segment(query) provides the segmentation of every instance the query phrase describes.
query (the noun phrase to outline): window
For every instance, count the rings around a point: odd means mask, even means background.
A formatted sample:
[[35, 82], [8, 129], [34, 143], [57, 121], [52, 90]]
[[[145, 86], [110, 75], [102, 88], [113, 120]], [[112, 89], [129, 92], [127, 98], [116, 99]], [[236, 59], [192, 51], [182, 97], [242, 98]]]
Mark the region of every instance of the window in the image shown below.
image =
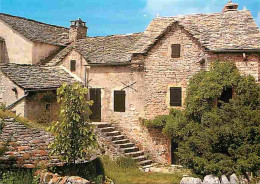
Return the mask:
[[71, 60], [70, 63], [70, 71], [72, 72], [76, 71], [76, 60]]
[[[219, 99], [217, 100], [219, 101], [223, 101], [225, 103], [229, 103], [229, 100], [232, 99], [233, 94], [233, 90], [231, 87], [229, 88], [224, 89]], [[220, 105], [222, 104], [218, 103], [218, 107], [222, 106]]]
[[171, 53], [172, 51], [171, 56], [173, 58], [180, 58], [181, 45], [179, 44], [172, 44], [171, 49]]
[[181, 87], [171, 87], [170, 90], [170, 106], [182, 106], [182, 91]]
[[45, 110], [50, 110], [50, 104], [46, 104], [45, 108], [47, 109]]
[[125, 95], [126, 97], [125, 91], [114, 91], [114, 111], [117, 112], [125, 112]]

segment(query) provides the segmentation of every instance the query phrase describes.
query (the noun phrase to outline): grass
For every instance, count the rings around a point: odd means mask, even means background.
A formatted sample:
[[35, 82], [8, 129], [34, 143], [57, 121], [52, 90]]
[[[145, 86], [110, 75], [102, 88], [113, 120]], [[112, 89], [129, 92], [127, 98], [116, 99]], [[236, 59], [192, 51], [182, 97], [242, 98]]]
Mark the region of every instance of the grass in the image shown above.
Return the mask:
[[6, 110], [1, 110], [0, 108], [0, 119], [9, 118], [15, 118], [17, 122], [21, 123], [28, 127], [41, 129], [47, 131], [47, 126], [48, 128], [49, 124], [45, 124], [41, 123], [41, 124], [27, 119], [27, 118], [22, 117], [18, 116], [14, 113], [10, 111]]
[[106, 156], [105, 156], [101, 158], [103, 164], [105, 175], [109, 178], [113, 180], [115, 184], [179, 184], [182, 177], [182, 173], [175, 173], [171, 174], [165, 173], [146, 173], [139, 170], [136, 165], [132, 163], [131, 159], [122, 159], [115, 161], [111, 160]]

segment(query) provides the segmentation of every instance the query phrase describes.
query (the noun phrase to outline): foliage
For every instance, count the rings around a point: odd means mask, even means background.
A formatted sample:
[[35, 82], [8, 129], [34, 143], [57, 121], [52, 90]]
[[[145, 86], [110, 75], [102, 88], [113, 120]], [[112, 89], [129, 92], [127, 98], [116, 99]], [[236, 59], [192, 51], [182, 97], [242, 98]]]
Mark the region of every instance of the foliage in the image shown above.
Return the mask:
[[0, 103], [0, 110], [5, 110], [6, 108], [6, 104], [2, 103]]
[[[101, 184], [105, 178], [104, 175], [103, 165], [102, 164], [100, 159], [98, 158], [96, 158], [96, 159], [89, 162], [78, 164], [66, 164], [63, 166], [57, 166], [49, 168], [49, 170], [50, 172], [59, 174], [61, 176], [66, 176], [75, 175], [86, 179], [97, 184]], [[74, 170], [72, 174], [71, 170]]]
[[[260, 169], [260, 86], [256, 83], [254, 78], [250, 76], [242, 76], [233, 63], [227, 62], [223, 63], [215, 62], [209, 72], [202, 71], [192, 77], [188, 86], [186, 102], [186, 109], [182, 112], [172, 114], [168, 115], [173, 119], [165, 124], [162, 131], [175, 140], [178, 144], [178, 150], [177, 154], [181, 163], [185, 166], [191, 169], [198, 175], [216, 174], [216, 175], [237, 173], [246, 175], [246, 172], [255, 172]], [[219, 98], [224, 90], [229, 87], [232, 87], [234, 92], [233, 97], [228, 103], [220, 101]]]
[[71, 85], [64, 83], [57, 91], [58, 98], [58, 102], [60, 106], [60, 120], [48, 129], [54, 133], [55, 137], [54, 141], [50, 144], [50, 148], [52, 148], [51, 154], [56, 155], [61, 155], [62, 159], [69, 163], [74, 163], [78, 159], [86, 159], [89, 155], [90, 150], [96, 146], [96, 142], [95, 137], [93, 133], [93, 128], [87, 121], [90, 114], [90, 110], [89, 105], [92, 105], [92, 102], [86, 100], [88, 92], [87, 88], [82, 87], [80, 83], [75, 83]]
[[[110, 158], [106, 156], [102, 156], [102, 161], [105, 173], [106, 176], [111, 179], [114, 183], [119, 184], [150, 184], [179, 184], [183, 173], [181, 172], [176, 171], [175, 173], [147, 173], [139, 170], [138, 167], [134, 166], [129, 162], [128, 162], [128, 158], [118, 158], [117, 160], [113, 160], [109, 159]], [[131, 164], [125, 164], [126, 163], [130, 163]], [[124, 164], [122, 164], [123, 161]]]
[[8, 171], [0, 171], [0, 184], [33, 184], [37, 184], [37, 178], [33, 176], [33, 172], [32, 170], [20, 169], [22, 170]]

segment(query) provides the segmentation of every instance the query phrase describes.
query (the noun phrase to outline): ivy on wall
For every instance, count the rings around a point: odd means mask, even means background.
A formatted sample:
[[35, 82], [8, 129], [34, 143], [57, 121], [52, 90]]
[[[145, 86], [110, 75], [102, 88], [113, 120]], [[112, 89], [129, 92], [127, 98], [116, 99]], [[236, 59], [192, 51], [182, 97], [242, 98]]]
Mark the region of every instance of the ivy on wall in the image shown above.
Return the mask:
[[[228, 62], [215, 62], [209, 71], [202, 71], [193, 76], [190, 80], [187, 92], [186, 105], [186, 109], [182, 111], [176, 110], [172, 110], [168, 116], [161, 116], [149, 121], [145, 121], [145, 125], [150, 128], [159, 128], [167, 135], [175, 141], [178, 145], [177, 154], [182, 164], [191, 169], [197, 174], [201, 175], [214, 174], [218, 175], [225, 174], [229, 175], [233, 173], [242, 174], [247, 177], [246, 171], [255, 173], [260, 169], [260, 87], [252, 76], [245, 76], [240, 74], [234, 63]], [[232, 88], [233, 93], [232, 98], [227, 102], [221, 101], [221, 94], [228, 88]]]

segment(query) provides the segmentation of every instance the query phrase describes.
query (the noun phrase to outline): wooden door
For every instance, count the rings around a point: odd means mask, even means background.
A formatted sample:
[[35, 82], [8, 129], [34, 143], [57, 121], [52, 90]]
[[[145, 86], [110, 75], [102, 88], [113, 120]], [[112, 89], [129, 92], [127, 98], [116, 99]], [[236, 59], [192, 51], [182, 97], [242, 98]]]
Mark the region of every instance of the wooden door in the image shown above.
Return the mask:
[[94, 122], [100, 122], [101, 120], [101, 89], [97, 88], [93, 88], [91, 89], [90, 90], [90, 100], [93, 100], [94, 103], [90, 108], [92, 112], [92, 114], [90, 116], [90, 120]]

